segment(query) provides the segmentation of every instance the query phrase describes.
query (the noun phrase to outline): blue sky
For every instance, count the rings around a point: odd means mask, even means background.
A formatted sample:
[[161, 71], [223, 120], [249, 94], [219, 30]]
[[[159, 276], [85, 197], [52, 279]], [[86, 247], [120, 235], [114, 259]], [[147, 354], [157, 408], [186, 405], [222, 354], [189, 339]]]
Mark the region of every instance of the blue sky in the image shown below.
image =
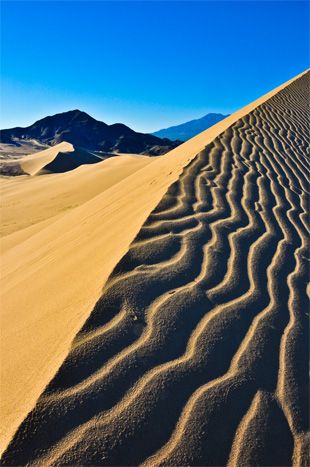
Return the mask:
[[139, 131], [148, 132], [199, 117], [208, 112], [230, 113], [308, 68], [308, 14], [306, 2], [292, 1], [164, 1], [126, 2], [114, 1], [36, 1], [1, 1], [2, 40], [1, 45], [1, 128], [27, 125], [44, 116], [71, 109], [78, 108], [107, 123], [122, 122]]

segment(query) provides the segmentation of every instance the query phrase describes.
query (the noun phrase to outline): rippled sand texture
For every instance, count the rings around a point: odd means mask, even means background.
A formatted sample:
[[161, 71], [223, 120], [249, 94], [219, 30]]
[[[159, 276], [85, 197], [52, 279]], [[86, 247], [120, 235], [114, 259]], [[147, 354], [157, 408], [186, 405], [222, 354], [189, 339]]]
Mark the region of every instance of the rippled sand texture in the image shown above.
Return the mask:
[[73, 344], [71, 351], [56, 375], [20, 428], [3, 457], [3, 464], [77, 465], [145, 465], [266, 466], [309, 465], [307, 439], [308, 415], [307, 356], [307, 278], [308, 274], [307, 233], [309, 133], [307, 110], [309, 72], [235, 123], [197, 155], [148, 218], [127, 253], [113, 271], [100, 299]]

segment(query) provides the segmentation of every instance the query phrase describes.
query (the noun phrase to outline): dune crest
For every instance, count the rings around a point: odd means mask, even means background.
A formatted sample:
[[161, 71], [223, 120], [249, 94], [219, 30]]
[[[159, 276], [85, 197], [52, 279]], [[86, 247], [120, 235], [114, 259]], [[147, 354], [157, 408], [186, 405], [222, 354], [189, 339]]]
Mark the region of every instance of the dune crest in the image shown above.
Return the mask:
[[[37, 385], [22, 408], [24, 413], [36, 405], [20, 426], [3, 456], [3, 464], [64, 465], [288, 465], [307, 465], [306, 303], [307, 263], [306, 259], [308, 178], [307, 157], [309, 147], [307, 93], [309, 74], [302, 74], [120, 182], [7, 252], [4, 272], [4, 298], [11, 313], [19, 307], [13, 292], [33, 279], [32, 290], [23, 290], [23, 303], [32, 307], [31, 324], [39, 331], [37, 323], [42, 313], [32, 294], [44, 295], [47, 318], [58, 321], [41, 342], [36, 342], [27, 357], [31, 361], [32, 351], [37, 353], [31, 370], [33, 375], [44, 358], [47, 364], [36, 380]], [[104, 282], [103, 293], [75, 338], [64, 361], [63, 357], [74, 335], [84, 322], [96, 294]], [[43, 343], [59, 331], [65, 320], [66, 335], [42, 352]], [[68, 272], [73, 286], [62, 291], [61, 283]], [[12, 436], [20, 419], [10, 420]], [[17, 404], [18, 391], [9, 399]], [[79, 310], [79, 319], [69, 322]], [[74, 255], [63, 258], [74, 247]], [[59, 306], [67, 311], [59, 316]], [[22, 323], [30, 324], [21, 313]], [[59, 359], [51, 358], [57, 349]], [[48, 289], [43, 280], [50, 280]], [[56, 376], [51, 379], [62, 360]]]
[[97, 163], [101, 162], [102, 159], [91, 153], [85, 150], [74, 147], [71, 143], [66, 142], [62, 142], [54, 146], [21, 158], [3, 160], [0, 165], [0, 172], [5, 175], [36, 175], [44, 173], [63, 173], [75, 169], [81, 165]]
[[12, 177], [0, 180], [0, 195], [2, 202], [0, 209], [0, 214], [2, 222], [0, 231], [2, 239], [1, 243], [2, 251], [19, 243], [47, 225], [55, 221], [57, 216], [62, 216], [77, 207], [88, 201], [151, 162], [151, 158], [146, 155], [125, 155], [112, 157], [100, 162], [94, 167], [90, 164], [83, 165], [74, 170], [67, 172], [34, 177]]

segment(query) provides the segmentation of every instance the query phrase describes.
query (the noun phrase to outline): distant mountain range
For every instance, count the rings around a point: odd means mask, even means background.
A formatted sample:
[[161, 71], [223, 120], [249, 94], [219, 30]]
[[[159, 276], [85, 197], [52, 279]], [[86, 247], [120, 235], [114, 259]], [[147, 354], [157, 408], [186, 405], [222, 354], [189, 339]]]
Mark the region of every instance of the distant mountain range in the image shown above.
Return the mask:
[[[18, 127], [10, 129], [1, 130], [0, 142], [3, 144], [8, 144], [17, 146], [26, 144], [40, 144], [48, 146], [53, 146], [65, 141], [84, 149], [106, 153], [138, 153], [152, 155], [159, 155], [167, 152], [180, 144], [180, 141], [171, 141], [166, 138], [162, 138], [149, 134], [145, 134], [136, 132], [125, 125], [120, 123], [109, 125], [103, 122], [96, 120], [86, 113], [79, 110], [73, 110], [43, 118], [31, 125], [24, 128]], [[27, 147], [27, 152], [30, 152]]]
[[167, 138], [171, 140], [178, 140], [184, 142], [210, 127], [215, 124], [227, 117], [229, 115], [225, 115], [218, 113], [209, 113], [201, 118], [190, 121], [182, 124], [159, 130], [151, 134], [160, 138]]

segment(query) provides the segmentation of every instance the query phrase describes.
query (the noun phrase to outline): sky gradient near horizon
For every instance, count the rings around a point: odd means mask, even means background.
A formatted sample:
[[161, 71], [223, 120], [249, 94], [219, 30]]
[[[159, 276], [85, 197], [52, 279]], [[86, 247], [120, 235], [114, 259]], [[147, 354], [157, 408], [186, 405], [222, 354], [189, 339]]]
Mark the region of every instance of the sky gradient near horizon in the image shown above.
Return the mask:
[[114, 2], [98, 1], [35, 1], [1, 1], [1, 116], [0, 127], [26, 126], [47, 115], [78, 108], [107, 123], [123, 122], [137, 131], [150, 132], [199, 117], [209, 112], [231, 113], [303, 71], [309, 66], [308, 3], [300, 1], [164, 1]]

